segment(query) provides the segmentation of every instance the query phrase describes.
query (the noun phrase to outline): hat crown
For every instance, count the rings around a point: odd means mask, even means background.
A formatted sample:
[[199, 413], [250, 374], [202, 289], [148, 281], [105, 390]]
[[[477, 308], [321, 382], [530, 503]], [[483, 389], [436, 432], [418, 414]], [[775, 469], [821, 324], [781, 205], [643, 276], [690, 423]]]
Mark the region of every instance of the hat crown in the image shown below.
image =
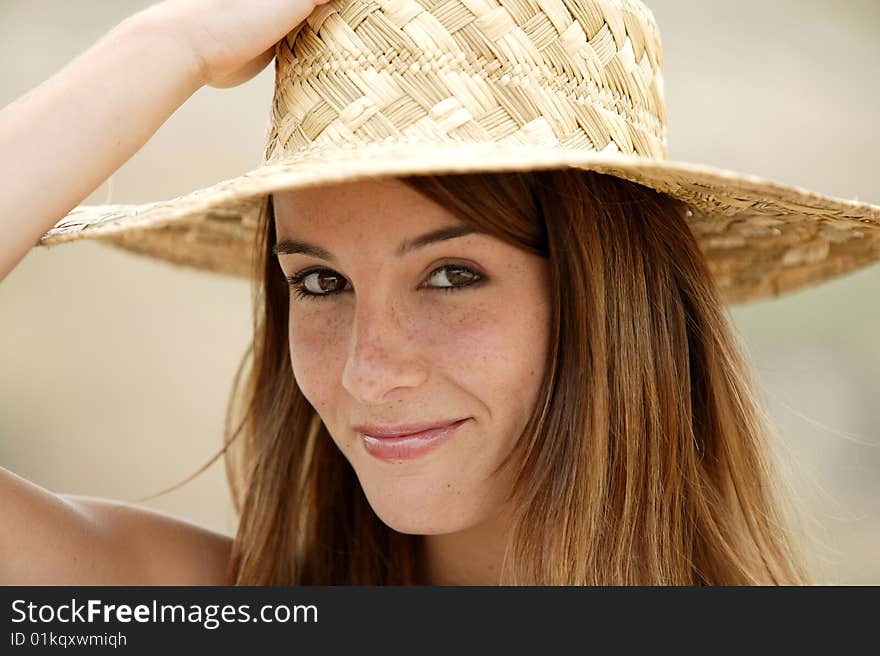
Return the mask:
[[666, 160], [666, 125], [663, 91], [661, 40], [652, 12], [638, 0], [334, 0], [318, 7], [276, 46], [274, 98], [263, 161], [270, 162], [316, 148], [353, 148], [373, 142], [506, 142], [547, 145], [564, 149], [621, 153]]

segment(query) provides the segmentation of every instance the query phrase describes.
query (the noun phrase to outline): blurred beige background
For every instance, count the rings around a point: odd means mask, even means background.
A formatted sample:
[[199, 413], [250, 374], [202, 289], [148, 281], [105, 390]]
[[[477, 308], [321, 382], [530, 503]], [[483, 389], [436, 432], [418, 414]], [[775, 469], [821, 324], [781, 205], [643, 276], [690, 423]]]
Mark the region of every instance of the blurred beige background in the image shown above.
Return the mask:
[[[188, 476], [220, 447], [223, 418], [232, 378], [249, 340], [250, 299], [247, 283], [186, 270], [94, 244], [78, 243], [31, 252], [0, 286], [0, 464], [52, 490], [130, 500], [151, 494]], [[670, 157], [754, 173], [829, 194], [880, 203], [880, 127], [876, 124], [880, 102], [880, 4], [874, 0], [702, 0], [648, 0], [661, 27], [665, 51]], [[792, 485], [819, 539], [823, 583], [880, 583], [880, 278], [878, 265], [779, 300], [732, 308], [732, 315], [783, 438], [779, 446]], [[180, 108], [142, 149], [84, 202], [136, 203], [172, 197], [259, 165], [273, 84], [271, 66], [251, 82], [231, 90], [202, 89]], [[46, 79], [128, 15], [152, 3], [135, 0], [0, 0], [0, 107]], [[147, 505], [231, 534], [236, 528], [220, 462], [190, 484]]]

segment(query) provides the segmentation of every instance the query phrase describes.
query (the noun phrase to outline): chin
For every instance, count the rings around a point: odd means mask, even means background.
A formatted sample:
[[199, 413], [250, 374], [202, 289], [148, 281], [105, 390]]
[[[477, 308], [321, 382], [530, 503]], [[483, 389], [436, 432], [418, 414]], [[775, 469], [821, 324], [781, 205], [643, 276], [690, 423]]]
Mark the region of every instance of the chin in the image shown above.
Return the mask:
[[468, 528], [469, 524], [451, 521], [446, 518], [429, 517], [423, 514], [406, 515], [396, 511], [390, 514], [377, 512], [376, 513], [383, 523], [398, 533], [413, 535], [429, 535], [453, 533]]
[[469, 493], [462, 494], [443, 484], [427, 485], [417, 490], [412, 487], [414, 479], [408, 479], [408, 484], [386, 482], [362, 485], [367, 500], [374, 512], [382, 522], [398, 533], [416, 535], [429, 535], [455, 533], [472, 527], [482, 522], [487, 514], [487, 508], [474, 500], [480, 496]]

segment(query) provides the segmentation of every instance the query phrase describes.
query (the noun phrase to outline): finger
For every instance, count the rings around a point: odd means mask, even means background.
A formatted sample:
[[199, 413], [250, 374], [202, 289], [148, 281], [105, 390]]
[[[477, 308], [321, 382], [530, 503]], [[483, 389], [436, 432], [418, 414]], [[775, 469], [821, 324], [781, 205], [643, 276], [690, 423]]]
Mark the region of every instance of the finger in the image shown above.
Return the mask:
[[220, 89], [235, 87], [253, 78], [265, 68], [274, 57], [275, 50], [275, 46], [272, 46], [241, 68], [228, 75], [216, 80], [211, 81], [207, 86]]

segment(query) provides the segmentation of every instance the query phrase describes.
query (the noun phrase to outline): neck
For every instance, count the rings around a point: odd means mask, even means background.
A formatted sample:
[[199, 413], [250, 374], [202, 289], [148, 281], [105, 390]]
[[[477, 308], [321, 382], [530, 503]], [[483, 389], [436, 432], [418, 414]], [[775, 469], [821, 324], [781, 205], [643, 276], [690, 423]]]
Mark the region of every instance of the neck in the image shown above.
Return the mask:
[[422, 543], [427, 585], [436, 586], [499, 586], [502, 563], [510, 526], [510, 518], [506, 512], [500, 511], [496, 515], [482, 523], [454, 533], [422, 535]]

